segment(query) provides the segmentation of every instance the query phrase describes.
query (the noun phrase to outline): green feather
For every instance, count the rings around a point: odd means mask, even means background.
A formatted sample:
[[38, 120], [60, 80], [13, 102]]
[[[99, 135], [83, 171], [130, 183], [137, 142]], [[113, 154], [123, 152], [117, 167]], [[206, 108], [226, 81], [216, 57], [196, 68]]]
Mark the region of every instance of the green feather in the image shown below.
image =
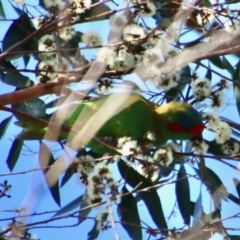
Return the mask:
[[[99, 139], [110, 137], [116, 139], [123, 137], [131, 137], [132, 140], [140, 141], [147, 132], [152, 132], [155, 136], [154, 145], [159, 146], [170, 140], [189, 140], [194, 136], [188, 132], [188, 128], [202, 123], [202, 121], [200, 113], [187, 103], [179, 102], [172, 102], [164, 105], [158, 106], [136, 94], [116, 93], [109, 97], [107, 96], [96, 100], [84, 101], [77, 105], [69, 116], [63, 122], [63, 127], [58, 138], [59, 140], [72, 138], [82, 129], [88, 124], [91, 123], [89, 127], [86, 131], [88, 135], [91, 133], [92, 129], [102, 121], [102, 117], [107, 116], [113, 109], [115, 113], [105, 120], [101, 126], [95, 131], [94, 136]], [[25, 140], [43, 139], [46, 132], [50, 132], [47, 126], [40, 126], [33, 123], [30, 124], [25, 122], [22, 126], [24, 130], [18, 137]], [[105, 146], [93, 139], [87, 142], [86, 146], [91, 147], [100, 152], [107, 151]], [[180, 124], [185, 130], [181, 132], [174, 132], [169, 129], [169, 125], [173, 123]], [[72, 126], [77, 123], [77, 130], [70, 131]], [[51, 137], [47, 140], [52, 140]]]

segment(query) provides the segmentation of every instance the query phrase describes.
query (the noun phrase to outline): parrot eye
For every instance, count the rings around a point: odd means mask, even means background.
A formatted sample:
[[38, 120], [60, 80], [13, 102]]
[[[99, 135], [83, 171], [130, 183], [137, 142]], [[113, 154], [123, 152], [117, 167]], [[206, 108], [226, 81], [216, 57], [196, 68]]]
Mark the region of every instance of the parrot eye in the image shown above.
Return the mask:
[[168, 125], [169, 130], [170, 130], [174, 132], [184, 132], [184, 129], [180, 124], [176, 123], [172, 123]]
[[203, 123], [201, 123], [199, 124], [194, 126], [189, 129], [189, 133], [192, 135], [197, 135], [203, 132], [204, 128], [205, 127]]

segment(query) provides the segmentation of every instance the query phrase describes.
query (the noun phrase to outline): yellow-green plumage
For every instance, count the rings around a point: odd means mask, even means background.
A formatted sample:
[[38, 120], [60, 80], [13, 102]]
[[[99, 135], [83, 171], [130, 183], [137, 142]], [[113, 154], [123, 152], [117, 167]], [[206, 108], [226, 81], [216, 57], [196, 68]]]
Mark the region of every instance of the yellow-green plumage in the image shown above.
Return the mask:
[[[110, 96], [110, 99], [108, 96], [94, 100], [83, 102], [76, 106], [72, 113], [64, 121], [62, 125], [69, 128], [77, 122], [79, 131], [89, 124], [86, 133], [91, 135], [91, 130], [96, 127], [99, 123], [103, 122], [97, 129], [94, 134], [96, 138], [101, 139], [107, 137], [111, 137], [116, 139], [122, 137], [131, 137], [132, 140], [140, 141], [140, 139], [148, 132], [154, 133], [155, 139], [154, 144], [158, 146], [165, 143], [168, 140], [187, 140], [192, 138], [194, 136], [187, 130], [202, 123], [201, 115], [193, 107], [186, 103], [176, 102], [172, 102], [164, 105], [158, 106], [136, 94], [117, 93]], [[43, 127], [32, 125], [26, 126], [25, 123], [24, 130], [18, 137], [26, 140], [43, 139], [48, 127]], [[99, 151], [106, 151], [106, 147], [102, 148], [100, 143], [95, 140], [91, 140], [85, 145], [89, 147], [95, 148]], [[73, 132], [61, 131], [59, 139], [73, 138], [77, 134], [76, 129]], [[173, 123], [183, 126], [183, 131], [174, 130], [176, 126], [174, 124], [172, 129], [168, 127]], [[104, 120], [103, 118], [107, 116], [111, 112], [115, 112], [110, 117]]]

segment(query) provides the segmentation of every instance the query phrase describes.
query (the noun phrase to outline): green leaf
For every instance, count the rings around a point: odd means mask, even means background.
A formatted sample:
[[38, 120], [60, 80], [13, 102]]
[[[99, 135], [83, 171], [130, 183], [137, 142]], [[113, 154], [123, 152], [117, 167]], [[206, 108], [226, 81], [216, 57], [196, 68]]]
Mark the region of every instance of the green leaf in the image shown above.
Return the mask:
[[[203, 182], [207, 188], [210, 192], [212, 196], [215, 201], [214, 201], [217, 206], [221, 206], [221, 200], [225, 200], [228, 195], [227, 189], [226, 188], [223, 184], [221, 180], [216, 174], [214, 171], [209, 168], [205, 167], [204, 172], [205, 170], [205, 175], [204, 173], [205, 178]], [[202, 178], [199, 170], [195, 168], [194, 169], [200, 178]]]
[[65, 206], [60, 209], [53, 217], [56, 217], [70, 212], [80, 206], [81, 203], [83, 198], [84, 194], [81, 195], [73, 200]]
[[178, 172], [176, 185], [175, 188], [176, 196], [180, 212], [185, 223], [185, 224], [189, 225], [190, 223], [191, 209], [190, 194], [190, 190], [189, 183], [185, 168], [183, 164], [182, 164]]
[[160, 170], [161, 177], [168, 177], [171, 173], [173, 171], [175, 163], [175, 161], [174, 161], [168, 166], [161, 165], [159, 166]]
[[23, 58], [25, 68], [26, 68], [30, 60], [30, 56], [28, 55], [24, 55]]
[[[3, 51], [7, 51], [8, 49], [9, 48], [25, 39], [27, 37], [32, 33], [35, 32], [35, 28], [33, 27], [32, 23], [27, 14], [23, 12], [21, 16], [18, 19], [14, 20], [8, 29], [3, 39], [2, 45], [3, 49]], [[11, 55], [7, 56], [6, 60], [13, 60], [18, 58], [24, 55], [26, 51], [37, 51], [38, 49], [38, 44], [36, 40], [32, 39], [27, 42], [14, 49], [14, 51], [21, 52], [14, 55]]]
[[21, 74], [20, 72], [16, 71], [10, 71], [6, 73], [2, 72], [0, 73], [1, 79], [2, 82], [11, 86], [13, 86], [21, 89], [22, 88], [26, 88], [34, 85], [33, 81], [32, 81], [27, 77]]
[[147, 190], [141, 191], [140, 190], [139, 195], [144, 202], [152, 219], [161, 232], [165, 235], [168, 235], [168, 229], [166, 221], [164, 216], [162, 207], [160, 199], [158, 194], [152, 182], [144, 177], [136, 171], [131, 167], [126, 164], [123, 160], [119, 160], [117, 164], [118, 166], [119, 171], [121, 175], [128, 185], [129, 184], [132, 188], [136, 188], [139, 190], [147, 188], [150, 188]]
[[13, 170], [19, 158], [23, 145], [23, 141], [19, 139], [16, 139], [14, 140], [8, 155], [6, 162], [9, 169], [11, 171]]
[[236, 100], [236, 104], [239, 115], [240, 115], [240, 86], [236, 85], [235, 84], [234, 93]]
[[47, 175], [47, 174], [50, 169], [49, 167], [51, 167], [55, 162], [55, 160], [50, 149], [48, 147], [44, 142], [41, 142], [39, 157], [39, 162], [41, 167], [44, 174], [45, 179], [49, 189], [52, 196], [52, 197], [59, 207], [61, 205], [60, 202], [59, 182], [58, 180], [53, 184], [52, 183], [52, 179], [54, 179], [54, 177], [56, 177], [56, 179], [58, 179], [58, 174], [56, 171], [56, 174], [57, 176], [52, 176]]
[[236, 187], [237, 192], [240, 199], [240, 181], [238, 179], [234, 178], [233, 179], [234, 183]]
[[6, 131], [8, 126], [10, 123], [12, 119], [12, 115], [3, 120], [0, 124], [0, 141], [4, 135]]
[[32, 81], [27, 77], [21, 74], [17, 69], [10, 61], [5, 61], [4, 59], [0, 61], [0, 79], [3, 83], [19, 88], [25, 88], [34, 85], [33, 81]]
[[223, 240], [240, 240], [240, 235], [229, 235], [229, 234], [223, 238], [225, 239]]
[[215, 140], [211, 141], [207, 141], [206, 139], [206, 141], [209, 147], [208, 149], [208, 153], [215, 155], [221, 155], [219, 156], [225, 155], [222, 150], [221, 147], [222, 149], [222, 144], [215, 143], [217, 142]]
[[[206, 73], [205, 78], [209, 79], [210, 81], [212, 80], [212, 71], [209, 65], [209, 67]], [[210, 65], [210, 64], [209, 64]]]
[[[85, 195], [84, 193], [83, 198], [81, 202], [80, 203], [79, 219], [79, 223], [80, 222], [84, 221], [90, 212], [91, 212], [92, 208], [90, 207], [89, 206], [89, 197], [87, 192], [85, 192]], [[87, 209], [84, 209], [85, 208]]]
[[2, 1], [0, 1], [0, 16], [5, 19], [6, 19], [6, 17], [3, 6]]
[[[198, 198], [195, 204], [194, 203], [193, 219], [192, 225], [194, 225], [198, 223], [201, 219], [203, 214], [202, 199], [202, 197], [201, 190], [200, 190]], [[191, 203], [192, 205], [192, 202]]]
[[225, 69], [231, 74], [233, 74], [235, 70], [234, 69], [232, 65], [224, 55], [222, 57], [222, 63], [224, 67], [224, 69]]
[[[25, 113], [32, 116], [39, 118], [43, 118], [47, 116], [46, 113], [46, 105], [44, 101], [38, 98], [34, 98], [36, 99], [31, 99], [27, 101], [12, 105], [12, 108]], [[17, 119], [21, 120], [23, 118], [16, 114], [14, 115]]]
[[142, 239], [142, 232], [140, 219], [136, 202], [135, 197], [130, 193], [129, 192], [125, 186], [122, 189], [122, 194], [127, 194], [121, 198], [121, 202], [118, 206], [118, 211], [122, 225], [127, 232], [130, 238], [136, 240]]
[[61, 182], [60, 186], [63, 187], [70, 179], [73, 175], [74, 173], [72, 166], [73, 165], [70, 165], [65, 172], [65, 173], [61, 181]]
[[89, 232], [88, 235], [88, 240], [92, 240], [97, 239], [98, 236], [100, 231], [97, 227], [98, 223], [98, 221], [96, 220], [94, 220], [94, 224], [92, 228]]
[[209, 58], [209, 60], [212, 64], [221, 69], [225, 68], [224, 67], [223, 63], [220, 57], [215, 57], [213, 58]]

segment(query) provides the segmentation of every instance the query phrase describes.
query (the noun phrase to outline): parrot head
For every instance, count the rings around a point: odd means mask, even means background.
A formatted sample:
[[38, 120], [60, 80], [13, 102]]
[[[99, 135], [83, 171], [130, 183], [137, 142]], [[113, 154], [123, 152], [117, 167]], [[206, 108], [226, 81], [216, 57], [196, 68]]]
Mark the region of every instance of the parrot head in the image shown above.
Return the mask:
[[167, 139], [176, 140], [190, 140], [201, 135], [204, 129], [204, 123], [203, 125], [201, 114], [194, 108], [190, 104], [183, 102], [171, 102], [156, 108], [156, 112], [158, 113], [162, 120], [165, 127], [163, 130], [163, 133]]

